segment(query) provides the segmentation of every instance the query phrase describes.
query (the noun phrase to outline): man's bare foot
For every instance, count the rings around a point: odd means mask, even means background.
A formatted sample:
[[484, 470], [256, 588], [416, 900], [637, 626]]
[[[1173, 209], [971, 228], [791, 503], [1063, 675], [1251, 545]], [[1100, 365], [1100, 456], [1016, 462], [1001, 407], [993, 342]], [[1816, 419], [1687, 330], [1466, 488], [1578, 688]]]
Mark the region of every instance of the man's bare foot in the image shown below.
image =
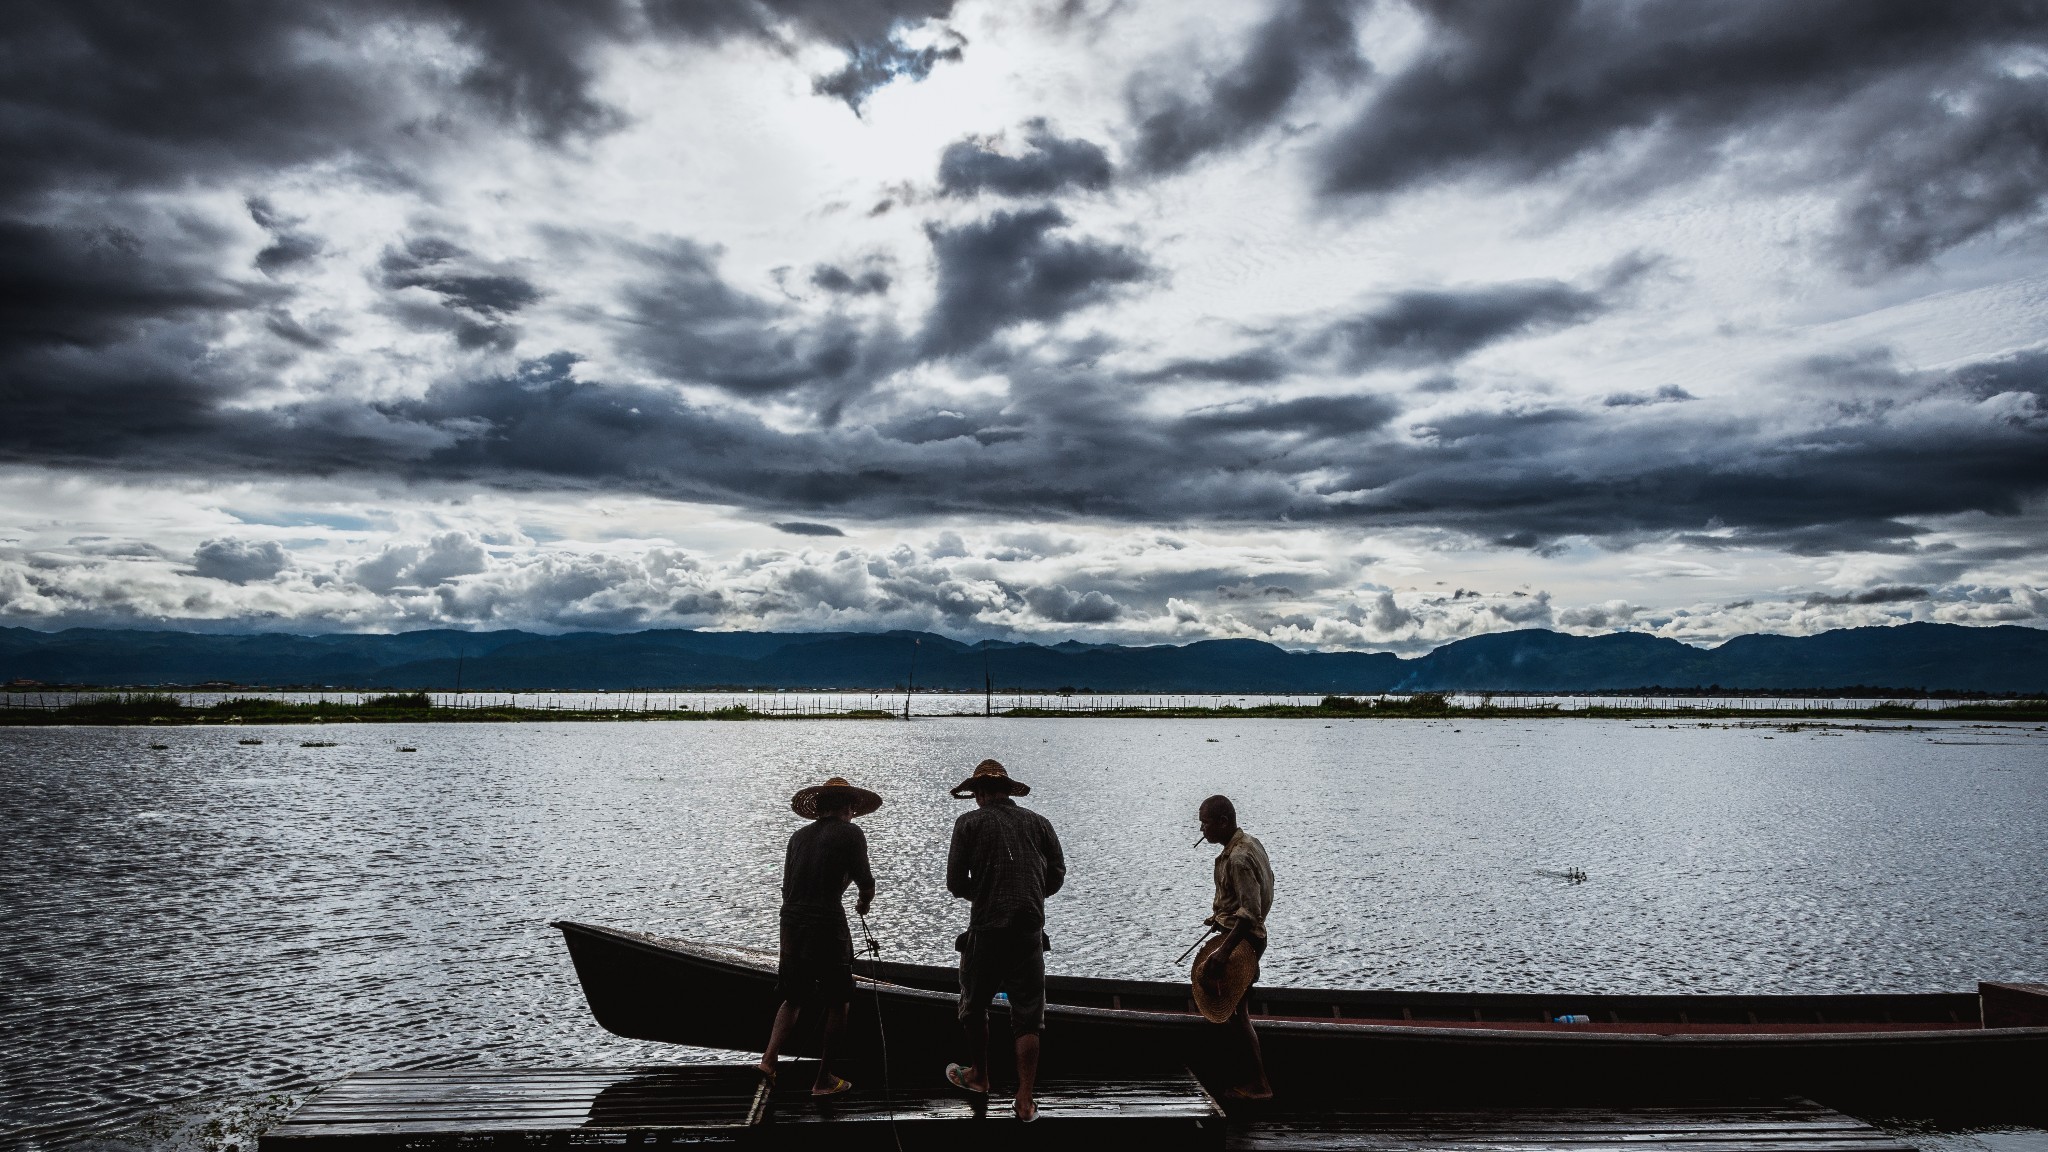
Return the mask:
[[1014, 1111], [1018, 1120], [1023, 1123], [1032, 1123], [1038, 1118], [1038, 1110], [1033, 1098], [1026, 1096], [1019, 1096], [1014, 1101]]
[[758, 1071], [770, 1084], [774, 1083], [777, 1077], [777, 1066], [773, 1063], [764, 1061], [757, 1066]]
[[1252, 1101], [1267, 1100], [1272, 1099], [1273, 1093], [1269, 1085], [1253, 1084], [1233, 1086], [1227, 1089], [1224, 1094], [1227, 1099]]
[[850, 1091], [853, 1086], [849, 1081], [830, 1073], [823, 1073], [811, 1089], [811, 1096], [815, 1098], [834, 1096]]

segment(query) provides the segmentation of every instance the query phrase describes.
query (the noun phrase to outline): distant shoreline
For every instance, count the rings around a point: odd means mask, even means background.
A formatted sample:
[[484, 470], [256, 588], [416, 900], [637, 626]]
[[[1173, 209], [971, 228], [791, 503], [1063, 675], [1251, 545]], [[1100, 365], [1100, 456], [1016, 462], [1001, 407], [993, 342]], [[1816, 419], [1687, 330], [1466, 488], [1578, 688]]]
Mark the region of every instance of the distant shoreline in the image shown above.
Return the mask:
[[[115, 694], [58, 707], [0, 707], [0, 727], [97, 726], [227, 726], [247, 724], [629, 722], [860, 720], [902, 720], [902, 713], [879, 709], [775, 713], [736, 703], [707, 709], [544, 709], [508, 706], [459, 707], [435, 704], [426, 693], [397, 693], [357, 702], [298, 702], [258, 697], [236, 697], [205, 705], [186, 704], [173, 695]], [[1318, 720], [1341, 719], [1635, 719], [1711, 721], [1749, 719], [1799, 722], [1870, 720], [2048, 722], [2048, 698], [1961, 704], [1935, 711], [1888, 703], [1864, 709], [1670, 708], [1592, 706], [1567, 710], [1556, 704], [1530, 706], [1456, 705], [1443, 694], [1428, 693], [1397, 699], [1327, 696], [1315, 704], [1263, 704], [1244, 706], [1058, 708], [1016, 707], [990, 713], [1000, 718], [1285, 719]], [[919, 720], [973, 718], [969, 715], [917, 716]]]

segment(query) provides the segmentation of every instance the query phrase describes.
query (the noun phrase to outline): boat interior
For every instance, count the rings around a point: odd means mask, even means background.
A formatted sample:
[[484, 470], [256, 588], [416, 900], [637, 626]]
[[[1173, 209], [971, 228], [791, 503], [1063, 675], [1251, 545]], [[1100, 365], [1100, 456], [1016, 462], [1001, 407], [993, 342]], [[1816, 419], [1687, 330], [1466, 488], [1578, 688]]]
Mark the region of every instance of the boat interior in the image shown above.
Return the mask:
[[[1974, 993], [1873, 995], [1629, 995], [1554, 993], [1481, 993], [1312, 989], [1254, 986], [1252, 1012], [1260, 1018], [1499, 1029], [1552, 1029], [1640, 1031], [1647, 1024], [1662, 1032], [1846, 1032], [1981, 1028], [1978, 996]], [[1094, 1008], [1171, 1013], [1193, 1012], [1187, 984], [1047, 975], [1048, 1003]], [[862, 960], [855, 965], [858, 973], [890, 984], [948, 993], [958, 990], [957, 973], [948, 967]], [[1584, 1021], [1558, 1022], [1577, 1015]]]

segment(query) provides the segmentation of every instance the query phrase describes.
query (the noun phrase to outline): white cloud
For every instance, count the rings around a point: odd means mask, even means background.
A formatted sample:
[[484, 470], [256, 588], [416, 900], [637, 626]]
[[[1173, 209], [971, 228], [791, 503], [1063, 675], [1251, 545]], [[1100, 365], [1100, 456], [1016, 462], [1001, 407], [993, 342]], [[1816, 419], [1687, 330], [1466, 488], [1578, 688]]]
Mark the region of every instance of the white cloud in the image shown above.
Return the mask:
[[198, 576], [239, 584], [272, 579], [289, 566], [289, 558], [276, 541], [249, 541], [233, 538], [221, 538], [203, 541], [193, 553], [193, 569]]

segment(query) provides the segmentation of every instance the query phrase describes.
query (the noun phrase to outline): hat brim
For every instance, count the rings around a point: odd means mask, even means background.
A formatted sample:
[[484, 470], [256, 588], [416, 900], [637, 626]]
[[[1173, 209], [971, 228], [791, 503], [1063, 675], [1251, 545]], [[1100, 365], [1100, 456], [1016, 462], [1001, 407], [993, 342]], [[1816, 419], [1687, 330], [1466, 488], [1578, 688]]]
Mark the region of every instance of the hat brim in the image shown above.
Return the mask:
[[1009, 777], [980, 776], [969, 778], [953, 788], [950, 793], [954, 798], [963, 799], [973, 798], [981, 791], [995, 791], [1000, 784], [1002, 790], [1006, 795], [1017, 796], [1029, 795], [1030, 786]]
[[1209, 1022], [1220, 1024], [1230, 1020], [1258, 974], [1258, 956], [1250, 944], [1242, 944], [1231, 954], [1220, 980], [1210, 985], [1194, 977], [1206, 960], [1222, 945], [1225, 935], [1219, 935], [1208, 942], [1198, 951], [1190, 971], [1193, 998], [1199, 1013]]
[[800, 790], [792, 797], [790, 805], [793, 812], [807, 819], [816, 819], [818, 815], [818, 800], [827, 795], [843, 795], [851, 798], [853, 802], [852, 815], [856, 817], [867, 815], [878, 809], [883, 804], [880, 795], [870, 790], [849, 785], [819, 785]]

